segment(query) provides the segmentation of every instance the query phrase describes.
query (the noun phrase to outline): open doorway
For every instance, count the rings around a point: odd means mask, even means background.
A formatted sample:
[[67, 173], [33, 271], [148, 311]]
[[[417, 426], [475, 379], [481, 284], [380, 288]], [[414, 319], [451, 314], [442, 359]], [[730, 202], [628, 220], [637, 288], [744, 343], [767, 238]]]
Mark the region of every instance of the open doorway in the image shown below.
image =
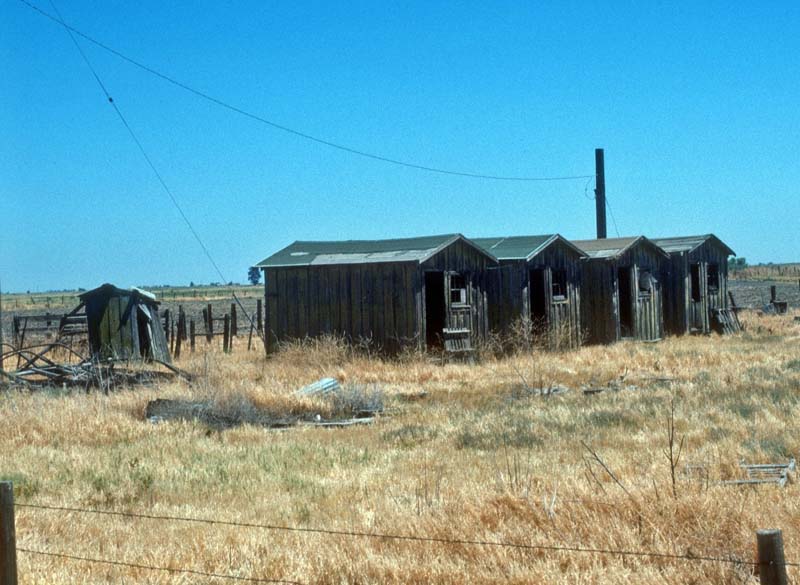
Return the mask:
[[425, 304], [426, 320], [425, 335], [426, 343], [428, 348], [441, 348], [443, 343], [442, 337], [445, 324], [445, 316], [446, 312], [445, 299], [444, 272], [436, 271], [425, 272]]
[[632, 267], [620, 267], [617, 272], [618, 282], [619, 313], [620, 325], [620, 334], [622, 338], [633, 337], [634, 328], [632, 288], [632, 281], [631, 277]]
[[142, 306], [137, 306], [136, 312], [139, 342], [139, 349], [140, 355], [143, 359], [148, 360], [152, 358], [152, 318], [148, 309]]
[[700, 274], [700, 263], [695, 263], [690, 266], [691, 273], [690, 286], [691, 300], [694, 302], [699, 302], [701, 299]]
[[529, 276], [530, 316], [534, 331], [540, 332], [546, 327], [547, 321], [547, 301], [546, 288], [545, 269], [541, 268], [530, 270]]

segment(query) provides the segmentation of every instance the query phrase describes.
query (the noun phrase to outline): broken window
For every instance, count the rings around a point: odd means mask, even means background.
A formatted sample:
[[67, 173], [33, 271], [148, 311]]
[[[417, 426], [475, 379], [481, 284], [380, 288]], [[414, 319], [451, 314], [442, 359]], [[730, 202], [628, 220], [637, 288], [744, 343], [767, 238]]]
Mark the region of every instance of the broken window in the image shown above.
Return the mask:
[[691, 298], [693, 302], [698, 302], [701, 300], [700, 281], [700, 264], [691, 264]]
[[551, 270], [552, 278], [552, 294], [553, 302], [559, 302], [567, 300], [567, 274], [566, 270]]
[[638, 284], [639, 292], [640, 296], [649, 296], [652, 292], [655, 287], [655, 278], [650, 270], [641, 270], [639, 274], [639, 279]]
[[707, 277], [707, 284], [709, 293], [716, 293], [719, 288], [719, 268], [717, 264], [709, 264], [707, 268], [708, 272]]
[[467, 304], [467, 290], [465, 278], [459, 274], [450, 274], [450, 300], [451, 304]]

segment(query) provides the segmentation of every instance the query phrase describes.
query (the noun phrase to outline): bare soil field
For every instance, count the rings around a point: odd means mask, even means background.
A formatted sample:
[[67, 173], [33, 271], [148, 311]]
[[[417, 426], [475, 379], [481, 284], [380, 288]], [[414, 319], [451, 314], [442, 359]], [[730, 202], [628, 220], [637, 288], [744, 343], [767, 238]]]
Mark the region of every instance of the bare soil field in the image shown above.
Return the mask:
[[776, 286], [777, 300], [784, 300], [789, 302], [790, 307], [800, 307], [800, 285], [796, 279], [792, 282], [769, 280], [746, 280], [730, 279], [729, 284], [729, 289], [733, 294], [737, 304], [744, 307], [759, 309], [770, 302], [770, 286]]
[[[259, 351], [222, 354], [216, 346], [184, 356], [177, 364], [198, 376], [194, 382], [160, 381], [151, 386], [123, 388], [109, 394], [60, 391], [0, 392], [0, 476], [15, 480], [17, 503], [121, 512], [150, 518], [26, 507], [17, 507], [17, 542], [21, 549], [127, 563], [127, 567], [19, 552], [20, 572], [26, 584], [232, 582], [209, 574], [314, 584], [421, 583], [754, 583], [755, 529], [775, 527], [783, 529], [787, 561], [800, 563], [800, 487], [794, 477], [787, 485], [739, 486], [721, 482], [743, 477], [739, 463], [785, 462], [800, 452], [800, 323], [791, 315], [771, 316], [745, 312], [747, 331], [738, 335], [671, 338], [657, 344], [626, 342], [562, 353], [528, 352], [502, 358], [483, 356], [476, 364], [442, 363], [414, 353], [390, 362], [356, 352], [335, 339], [292, 345], [267, 361]], [[250, 411], [329, 415], [325, 398], [297, 397], [292, 391], [323, 376], [334, 376], [345, 386], [366, 386], [382, 393], [386, 409], [372, 424], [340, 428], [299, 427], [278, 431], [247, 423], [220, 431], [198, 421], [150, 422], [144, 416], [147, 403], [157, 398], [205, 401], [234, 418]], [[213, 519], [241, 525], [168, 520], [162, 517]], [[674, 420], [673, 455], [670, 459], [670, 420]], [[800, 568], [789, 567], [790, 580], [800, 579]], [[550, 395], [536, 389], [565, 388]]]

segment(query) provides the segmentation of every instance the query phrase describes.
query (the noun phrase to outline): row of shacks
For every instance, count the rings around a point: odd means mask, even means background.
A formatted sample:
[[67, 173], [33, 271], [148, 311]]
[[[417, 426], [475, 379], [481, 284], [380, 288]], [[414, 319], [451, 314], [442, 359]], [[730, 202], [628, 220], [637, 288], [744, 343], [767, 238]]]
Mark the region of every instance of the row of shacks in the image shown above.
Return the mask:
[[392, 354], [406, 347], [421, 349], [469, 350], [492, 333], [508, 336], [526, 324], [547, 346], [574, 347], [584, 343], [609, 343], [624, 339], [655, 341], [667, 334], [707, 333], [714, 329], [716, 311], [727, 309], [727, 259], [735, 252], [714, 235], [651, 239], [639, 237], [570, 241], [559, 235], [503, 237], [470, 239], [458, 234], [401, 239], [362, 241], [297, 241], [259, 263], [265, 277], [265, 331], [268, 351], [274, 351], [282, 342], [330, 334], [370, 343]]

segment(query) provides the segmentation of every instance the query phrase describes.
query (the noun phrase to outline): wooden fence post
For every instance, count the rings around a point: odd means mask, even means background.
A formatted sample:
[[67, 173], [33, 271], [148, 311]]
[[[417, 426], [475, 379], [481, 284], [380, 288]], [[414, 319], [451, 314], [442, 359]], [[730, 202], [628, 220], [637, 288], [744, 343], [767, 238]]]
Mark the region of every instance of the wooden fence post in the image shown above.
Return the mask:
[[757, 530], [757, 542], [759, 573], [760, 585], [788, 585], [788, 579], [785, 561], [782, 534], [781, 530], [777, 529]]
[[17, 585], [17, 573], [15, 527], [14, 513], [13, 482], [3, 480], [0, 484], [0, 585]]
[[223, 341], [223, 352], [228, 353], [230, 349], [230, 332], [230, 316], [226, 313], [224, 316]]
[[209, 303], [206, 310], [207, 316], [207, 327], [206, 331], [207, 343], [211, 343], [213, 339], [213, 320], [212, 305]]
[[167, 343], [168, 345], [170, 341], [170, 313], [169, 309], [165, 309], [163, 317], [164, 321], [163, 327]]
[[180, 358], [182, 337], [183, 337], [181, 331], [183, 323], [185, 317], [183, 313], [179, 311], [177, 329], [177, 336], [174, 336], [174, 355], [176, 359]]
[[235, 303], [231, 303], [231, 311], [230, 316], [231, 320], [230, 329], [230, 333], [231, 337], [237, 336], [238, 334], [237, 311]]
[[259, 298], [257, 301], [256, 324], [257, 330], [260, 334], [263, 330], [262, 323], [262, 300]]
[[189, 333], [190, 341], [190, 349], [193, 354], [195, 350], [195, 322], [192, 318], [192, 320], [190, 320], [190, 335]]

